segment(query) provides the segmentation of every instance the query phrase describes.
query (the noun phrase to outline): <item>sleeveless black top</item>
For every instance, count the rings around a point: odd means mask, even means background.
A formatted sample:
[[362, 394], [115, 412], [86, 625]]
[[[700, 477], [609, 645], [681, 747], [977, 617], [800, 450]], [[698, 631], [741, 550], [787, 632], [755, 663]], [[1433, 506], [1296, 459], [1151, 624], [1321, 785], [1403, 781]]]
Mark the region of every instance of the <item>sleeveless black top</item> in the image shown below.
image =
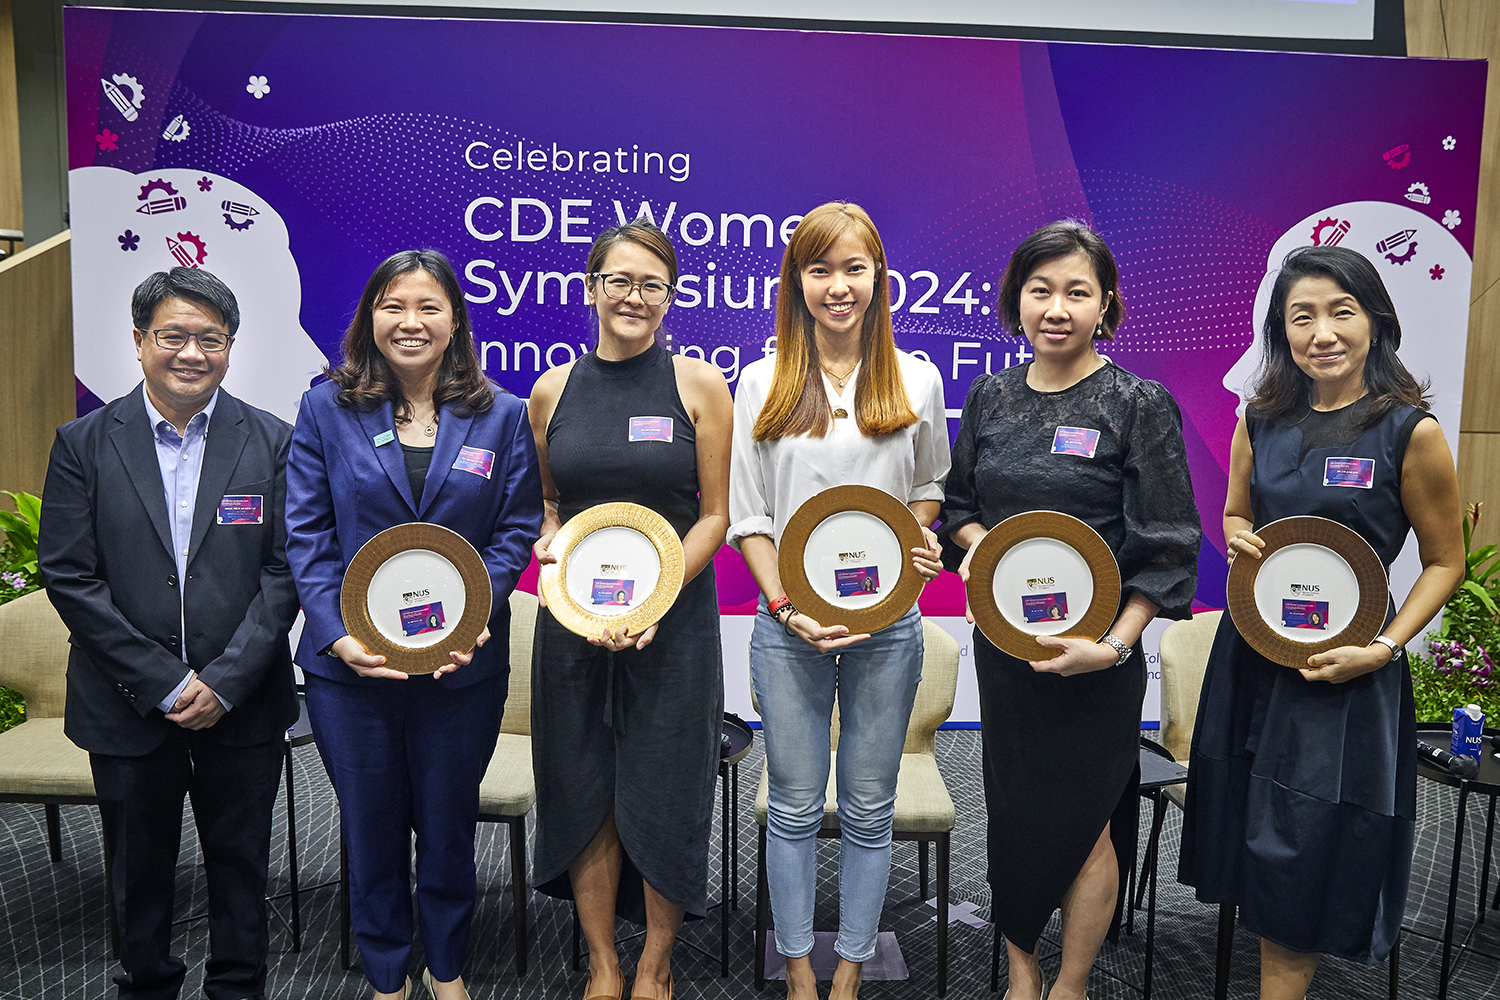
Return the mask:
[[603, 360], [593, 351], [575, 362], [547, 429], [548, 463], [558, 493], [560, 517], [564, 523], [585, 509], [601, 503], [623, 501], [636, 503], [662, 514], [682, 538], [699, 518], [699, 488], [696, 464], [695, 427], [679, 396], [672, 356], [656, 343], [640, 355], [618, 362]]
[[1364, 428], [1374, 397], [1366, 396], [1347, 406], [1328, 412], [1310, 410], [1269, 421], [1248, 410], [1246, 424], [1253, 450], [1250, 493], [1256, 527], [1288, 516], [1309, 515], [1328, 518], [1354, 529], [1372, 545], [1387, 571], [1402, 548], [1411, 527], [1401, 503], [1401, 469], [1406, 449], [1416, 424], [1431, 414], [1403, 404]]

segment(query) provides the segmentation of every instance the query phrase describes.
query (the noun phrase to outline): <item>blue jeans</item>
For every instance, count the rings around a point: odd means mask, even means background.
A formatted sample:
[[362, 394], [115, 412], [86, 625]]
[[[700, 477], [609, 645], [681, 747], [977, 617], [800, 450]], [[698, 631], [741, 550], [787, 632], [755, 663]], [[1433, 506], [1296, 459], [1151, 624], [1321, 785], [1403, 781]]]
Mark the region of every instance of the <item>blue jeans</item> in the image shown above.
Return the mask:
[[835, 951], [850, 962], [864, 962], [874, 955], [879, 919], [889, 879], [896, 782], [923, 658], [922, 620], [916, 608], [890, 627], [834, 653], [822, 653], [799, 638], [790, 637], [767, 615], [762, 601], [749, 648], [752, 682], [762, 718], [769, 783], [766, 864], [778, 952], [793, 959], [812, 952], [816, 875], [816, 839], [822, 820], [830, 761], [830, 723], [836, 694], [840, 710], [840, 734], [837, 758], [837, 796], [841, 835], [839, 882], [840, 924]]

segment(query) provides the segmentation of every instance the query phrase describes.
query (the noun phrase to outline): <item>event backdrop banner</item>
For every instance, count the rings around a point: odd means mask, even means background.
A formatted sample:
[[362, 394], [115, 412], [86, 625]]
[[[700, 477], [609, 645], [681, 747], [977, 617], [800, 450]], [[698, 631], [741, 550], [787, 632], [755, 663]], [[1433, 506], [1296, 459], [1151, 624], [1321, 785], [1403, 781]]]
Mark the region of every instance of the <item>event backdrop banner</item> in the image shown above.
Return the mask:
[[[299, 397], [338, 348], [367, 275], [389, 253], [414, 246], [442, 249], [458, 267], [487, 374], [522, 398], [540, 373], [588, 351], [592, 339], [582, 271], [589, 243], [600, 230], [645, 214], [670, 233], [683, 271], [666, 323], [676, 348], [714, 363], [734, 387], [741, 367], [772, 352], [779, 258], [801, 214], [828, 199], [857, 201], [872, 213], [888, 248], [898, 344], [931, 359], [945, 380], [951, 434], [974, 376], [1026, 361], [1027, 343], [1000, 330], [994, 311], [998, 275], [1015, 244], [1038, 224], [1069, 216], [1091, 221], [1117, 252], [1129, 317], [1105, 353], [1121, 367], [1164, 384], [1179, 402], [1204, 531], [1198, 605], [1223, 607], [1225, 572], [1221, 523], [1231, 437], [1277, 262], [1294, 246], [1340, 243], [1372, 258], [1392, 292], [1404, 325], [1403, 358], [1434, 385], [1434, 409], [1457, 452], [1485, 78], [1484, 62], [1023, 42], [991, 39], [694, 27], [68, 8], [65, 13], [76, 364], [81, 413], [132, 388], [139, 379], [127, 317], [130, 290], [146, 273], [178, 264], [210, 268], [237, 292], [244, 317], [226, 387], [291, 420]], [[756, 588], [735, 554], [719, 557], [730, 704], [748, 711], [743, 650]], [[924, 593], [921, 607], [966, 641], [962, 587], [949, 573]], [[1416, 576], [1411, 550], [1392, 573], [1398, 597]], [[954, 718], [976, 718], [968, 677]], [[1142, 718], [1158, 718], [1154, 685]]]

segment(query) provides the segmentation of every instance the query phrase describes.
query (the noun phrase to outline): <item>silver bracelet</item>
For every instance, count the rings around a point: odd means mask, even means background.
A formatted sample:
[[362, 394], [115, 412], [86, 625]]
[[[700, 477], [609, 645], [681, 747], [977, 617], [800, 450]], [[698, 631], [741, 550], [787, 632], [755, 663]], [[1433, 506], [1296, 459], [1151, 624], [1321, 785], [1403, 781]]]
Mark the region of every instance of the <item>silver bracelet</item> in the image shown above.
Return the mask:
[[1110, 646], [1116, 651], [1117, 655], [1115, 666], [1119, 666], [1127, 661], [1133, 653], [1133, 648], [1127, 645], [1119, 638], [1111, 634], [1106, 634], [1099, 642]]
[[1376, 637], [1372, 640], [1371, 644], [1379, 643], [1388, 647], [1391, 651], [1393, 659], [1403, 651], [1402, 646], [1383, 634]]

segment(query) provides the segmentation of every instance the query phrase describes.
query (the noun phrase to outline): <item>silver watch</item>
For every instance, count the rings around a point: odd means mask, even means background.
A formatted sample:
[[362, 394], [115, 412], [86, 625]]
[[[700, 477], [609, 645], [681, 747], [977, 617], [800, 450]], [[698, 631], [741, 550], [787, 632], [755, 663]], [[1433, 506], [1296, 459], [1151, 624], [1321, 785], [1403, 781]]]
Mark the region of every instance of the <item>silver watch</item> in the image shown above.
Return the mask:
[[1111, 634], [1107, 634], [1098, 641], [1111, 647], [1117, 652], [1116, 666], [1123, 664], [1129, 659], [1133, 652], [1133, 648], [1127, 645], [1120, 639]]

